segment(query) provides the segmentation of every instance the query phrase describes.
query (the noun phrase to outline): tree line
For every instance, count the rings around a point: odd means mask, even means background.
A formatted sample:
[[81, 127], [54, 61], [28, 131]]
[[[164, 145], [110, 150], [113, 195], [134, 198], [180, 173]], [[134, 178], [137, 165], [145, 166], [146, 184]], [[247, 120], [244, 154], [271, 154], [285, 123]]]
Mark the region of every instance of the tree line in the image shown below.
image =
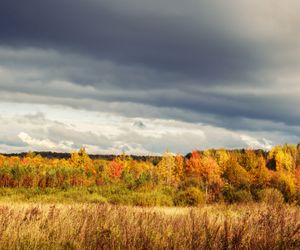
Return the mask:
[[201, 200], [208, 203], [223, 201], [228, 202], [251, 201], [259, 200], [266, 193], [274, 192], [281, 195], [285, 201], [290, 203], [295, 202], [300, 204], [300, 145], [290, 145], [286, 144], [275, 146], [269, 151], [247, 149], [242, 150], [211, 149], [203, 151], [194, 151], [186, 156], [165, 152], [161, 158], [135, 158], [124, 154], [107, 159], [91, 158], [83, 148], [76, 152], [72, 152], [69, 157], [44, 157], [39, 154], [29, 152], [23, 155], [0, 155], [0, 188], [55, 188], [66, 189], [72, 187], [96, 187], [120, 185], [129, 190], [148, 192], [159, 189], [172, 196], [175, 204], [184, 205], [193, 205]]

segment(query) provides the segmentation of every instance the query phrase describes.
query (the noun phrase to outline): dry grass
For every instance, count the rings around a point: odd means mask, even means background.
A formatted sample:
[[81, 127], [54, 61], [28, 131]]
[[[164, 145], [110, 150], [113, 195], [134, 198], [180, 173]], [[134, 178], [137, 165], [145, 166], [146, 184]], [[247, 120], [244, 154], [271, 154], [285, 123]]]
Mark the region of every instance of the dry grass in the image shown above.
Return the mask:
[[70, 205], [62, 204], [2, 203], [0, 207], [0, 249], [7, 249], [300, 249], [300, 208], [284, 205], [270, 206], [263, 204], [235, 205], [230, 206], [222, 205], [205, 206], [200, 208], [145, 208], [90, 204], [74, 204]]

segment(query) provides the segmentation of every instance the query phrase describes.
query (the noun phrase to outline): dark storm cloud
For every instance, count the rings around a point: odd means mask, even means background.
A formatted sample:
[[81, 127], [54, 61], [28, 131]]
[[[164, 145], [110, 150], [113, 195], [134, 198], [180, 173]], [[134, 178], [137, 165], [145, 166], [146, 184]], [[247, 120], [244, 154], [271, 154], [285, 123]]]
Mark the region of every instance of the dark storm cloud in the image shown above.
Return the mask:
[[[101, 60], [107, 60], [126, 65], [141, 66], [158, 71], [158, 73], [170, 73], [170, 76], [164, 79], [167, 86], [175, 84], [174, 79], [193, 80], [194, 84], [202, 84], [246, 83], [255, 79], [254, 72], [263, 65], [263, 48], [256, 47], [235, 33], [235, 23], [230, 20], [230, 14], [219, 10], [227, 5], [220, 3], [209, 4], [205, 1], [186, 1], [184, 4], [178, 1], [155, 1], [151, 4], [145, 4], [141, 7], [141, 1], [119, 1], [71, 0], [31, 0], [25, 1], [5, 0], [1, 2], [0, 15], [0, 42], [5, 45], [26, 46], [61, 49], [65, 51], [86, 53]], [[77, 76], [77, 82], [83, 84], [91, 84], [83, 77]], [[149, 81], [146, 86], [136, 80], [134, 86], [148, 87]], [[153, 78], [152, 85], [156, 86], [158, 80]], [[122, 86], [130, 84], [123, 81]]]
[[2, 0], [0, 8], [0, 96], [2, 101], [56, 104], [89, 110], [105, 111], [133, 117], [154, 117], [181, 120], [195, 123], [200, 122], [233, 130], [258, 132], [263, 131], [281, 132], [285, 135], [300, 136], [300, 106], [299, 97], [300, 39], [299, 35], [300, 20], [297, 10], [300, 6], [297, 2], [289, 0], [282, 2], [270, 0], [254, 0], [250, 2], [235, 0], [222, 1], [216, 0], [153, 0], [149, 1], [133, 0], [112, 1], [88, 0], [28, 0], [24, 1]]

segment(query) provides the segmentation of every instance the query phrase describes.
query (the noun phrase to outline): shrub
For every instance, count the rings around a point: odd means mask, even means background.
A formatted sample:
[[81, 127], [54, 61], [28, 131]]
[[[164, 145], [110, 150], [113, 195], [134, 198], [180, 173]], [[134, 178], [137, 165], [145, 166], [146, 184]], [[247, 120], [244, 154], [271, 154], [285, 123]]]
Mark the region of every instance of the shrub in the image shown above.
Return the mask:
[[224, 185], [223, 191], [222, 195], [223, 194], [224, 201], [232, 203], [233, 201], [234, 203], [234, 196], [235, 190], [233, 186], [227, 183], [227, 184]]
[[151, 181], [151, 178], [150, 173], [146, 172], [142, 173], [135, 181], [135, 189], [137, 189], [145, 185]]
[[259, 201], [264, 202], [268, 204], [281, 204], [284, 202], [284, 198], [282, 193], [277, 189], [271, 188], [266, 188], [268, 189], [264, 189], [259, 192], [258, 191], [258, 195]]
[[181, 190], [185, 190], [191, 187], [199, 187], [200, 185], [199, 179], [191, 177], [188, 177], [184, 179], [180, 184], [178, 188]]
[[184, 191], [180, 191], [175, 197], [174, 200], [174, 204], [177, 206], [195, 206], [201, 204], [205, 202], [205, 197], [204, 193], [197, 188], [193, 187], [190, 187]]
[[280, 174], [279, 177], [278, 185], [277, 185], [279, 190], [280, 190], [283, 195], [286, 202], [291, 202], [294, 198], [294, 196], [296, 192], [295, 184], [292, 176], [290, 175]]
[[223, 195], [224, 201], [231, 203], [238, 202], [249, 202], [253, 200], [252, 194], [247, 190], [245, 189], [236, 190], [232, 185], [228, 184], [226, 184], [223, 189]]
[[129, 189], [134, 189], [135, 187], [135, 179], [132, 173], [131, 173], [127, 171], [123, 171], [121, 178], [123, 182], [127, 187]]
[[241, 190], [234, 192], [234, 193], [233, 197], [235, 202], [251, 202], [253, 199], [251, 193], [247, 190]]
[[296, 204], [300, 206], [300, 191], [298, 188], [298, 192], [297, 190], [295, 197]]
[[165, 194], [158, 192], [153, 192], [151, 193], [135, 193], [133, 197], [133, 204], [131, 205], [140, 206], [173, 206], [173, 201], [171, 197]]
[[134, 197], [132, 195], [128, 194], [113, 194], [108, 197], [107, 198], [109, 203], [116, 205], [120, 204], [125, 205], [133, 205], [134, 201], [133, 203]]

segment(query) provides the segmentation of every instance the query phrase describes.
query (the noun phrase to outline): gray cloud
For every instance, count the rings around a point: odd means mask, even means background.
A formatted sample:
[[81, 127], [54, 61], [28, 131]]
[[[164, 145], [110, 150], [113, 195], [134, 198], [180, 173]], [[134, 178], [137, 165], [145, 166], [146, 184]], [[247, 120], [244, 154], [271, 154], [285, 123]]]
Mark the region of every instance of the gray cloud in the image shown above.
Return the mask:
[[[135, 69], [129, 67], [117, 65], [103, 61], [97, 61], [75, 55], [64, 56], [54, 51], [34, 50], [16, 50], [1, 48], [0, 54], [5, 60], [0, 69], [0, 85], [2, 92], [2, 100], [68, 105], [73, 107], [97, 110], [107, 110], [132, 116], [161, 117], [166, 117], [194, 122], [206, 122], [229, 128], [257, 130], [261, 128], [250, 124], [249, 120], [261, 120], [277, 122], [292, 126], [299, 126], [298, 108], [299, 104], [298, 91], [292, 90], [284, 93], [285, 88], [274, 84], [271, 88], [263, 85], [255, 89], [239, 87], [216, 88], [212, 86], [197, 88], [182, 83], [182, 85], [175, 88], [151, 88], [146, 91], [143, 87], [134, 89], [120, 88], [110, 84], [111, 78], [125, 79], [129, 75], [136, 75]], [[77, 69], [83, 69], [79, 70], [83, 77], [87, 75], [91, 78], [98, 75], [103, 75], [102, 82], [97, 85], [82, 85], [69, 81], [69, 77], [76, 73]], [[164, 85], [158, 74], [156, 84]], [[204, 119], [208, 115], [214, 115], [214, 119]], [[90, 69], [98, 65], [101, 71]], [[282, 125], [276, 127], [282, 129]], [[40, 66], [47, 63], [47, 66]], [[147, 79], [150, 85], [151, 80]], [[84, 69], [89, 69], [86, 73]], [[247, 123], [243, 122], [248, 119]]]
[[[30, 0], [25, 2], [3, 0], [0, 5], [0, 96], [2, 101], [67, 106], [80, 109], [111, 113], [129, 117], [172, 119], [208, 125], [215, 127], [257, 135], [265, 135], [274, 142], [296, 141], [300, 134], [299, 101], [300, 94], [299, 81], [300, 77], [299, 30], [300, 18], [297, 12], [300, 4], [291, 0], [284, 2], [267, 0], [263, 1], [256, 0], [249, 2], [233, 0], [222, 2], [216, 0], [204, 1], [155, 0], [151, 1], [126, 0], [122, 1], [80, 0], [47, 1]], [[56, 125], [47, 132], [55, 143], [58, 137], [68, 140], [74, 133], [63, 126]], [[96, 138], [91, 132], [78, 135], [77, 142], [82, 144], [89, 138]], [[223, 142], [225, 146], [244, 145], [232, 138]], [[95, 140], [98, 144], [112, 147], [105, 136]], [[42, 116], [35, 120], [39, 127], [43, 121]]]
[[[267, 43], [272, 41], [272, 30], [264, 30], [267, 34], [271, 33], [271, 39], [263, 38], [259, 40], [254, 36], [261, 32], [258, 28], [253, 28], [254, 25], [262, 25], [269, 20], [273, 21], [275, 27], [280, 24], [273, 20], [274, 15], [281, 14], [278, 7], [273, 15], [269, 13], [256, 13], [256, 6], [246, 6], [234, 0], [224, 2], [214, 1], [197, 1], [191, 0], [184, 3], [170, 0], [145, 2], [128, 0], [122, 2], [83, 0], [44, 1], [32, 0], [23, 3], [11, 1], [2, 1], [0, 16], [0, 27], [1, 31], [0, 40], [3, 44], [8, 44], [18, 46], [28, 46], [59, 49], [70, 52], [77, 51], [88, 54], [94, 57], [118, 63], [142, 66], [164, 73], [168, 72], [177, 76], [196, 81], [202, 84], [243, 83], [255, 82], [259, 81], [254, 73], [260, 70], [269, 59], [274, 51], [270, 51]], [[249, 18], [261, 18], [264, 14], [268, 15], [259, 24], [249, 25]], [[250, 12], [253, 16], [244, 17], [242, 12]], [[252, 32], [253, 37], [247, 35], [247, 28]], [[270, 45], [273, 49], [277, 45], [275, 39], [275, 44]], [[245, 26], [237, 23], [245, 21]], [[266, 6], [272, 2], [266, 1]], [[173, 81], [169, 78], [171, 87]], [[128, 84], [123, 81], [123, 86]], [[240, 8], [237, 12], [236, 8]]]

